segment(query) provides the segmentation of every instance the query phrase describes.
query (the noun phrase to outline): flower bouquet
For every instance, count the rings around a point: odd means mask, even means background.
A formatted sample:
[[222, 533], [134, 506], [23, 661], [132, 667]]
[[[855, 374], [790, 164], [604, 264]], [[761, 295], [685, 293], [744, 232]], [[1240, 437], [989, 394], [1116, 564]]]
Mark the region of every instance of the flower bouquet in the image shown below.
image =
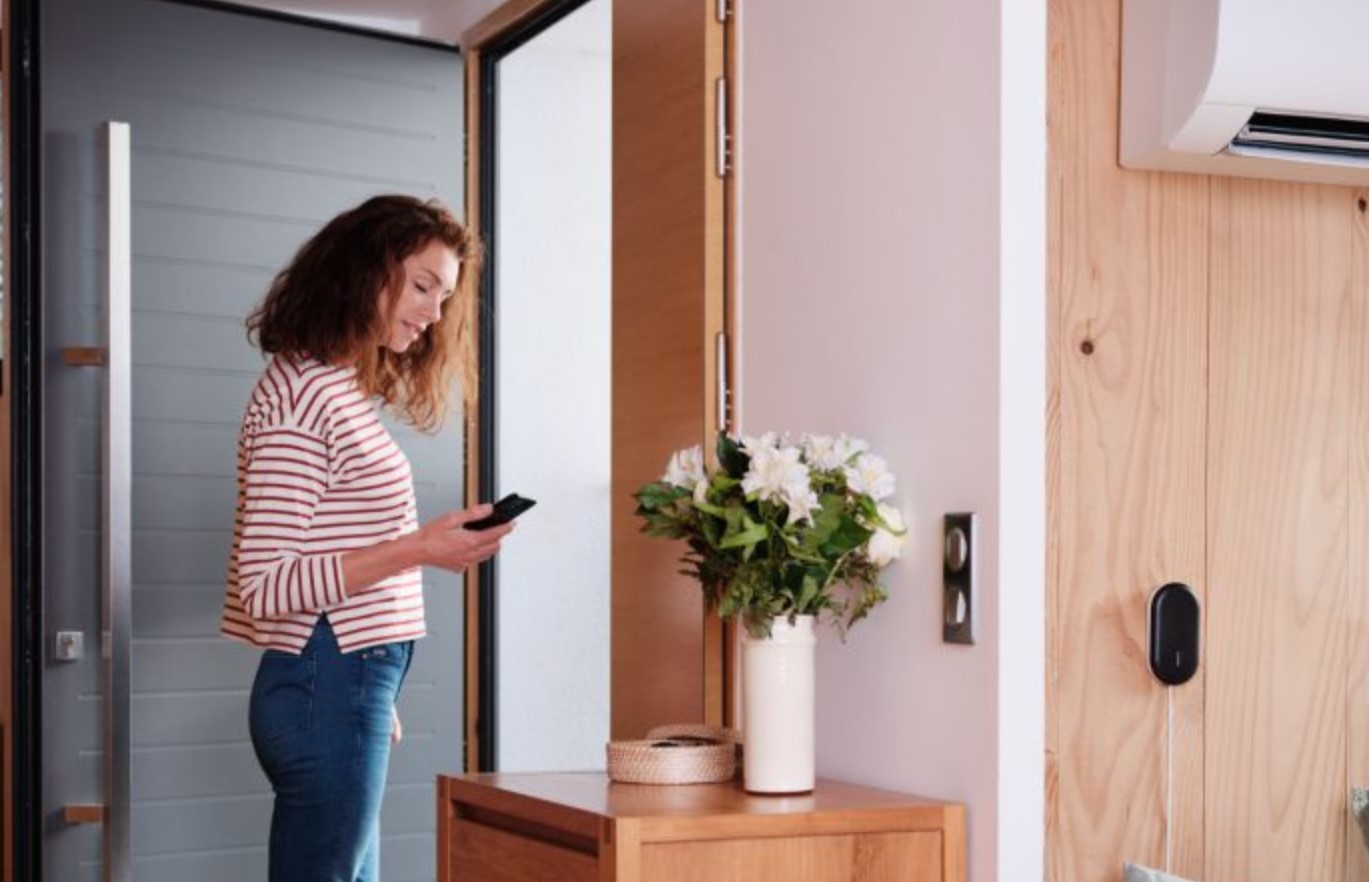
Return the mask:
[[895, 480], [883, 459], [870, 452], [864, 440], [804, 434], [797, 442], [774, 433], [739, 439], [720, 433], [717, 444], [717, 468], [706, 467], [700, 446], [674, 452], [661, 479], [643, 486], [635, 495], [647, 535], [687, 541], [683, 573], [699, 580], [707, 603], [724, 618], [739, 617], [752, 637], [769, 636], [774, 619], [813, 615], [831, 619], [842, 634], [888, 596], [879, 581], [880, 571], [899, 556], [905, 530], [901, 512], [886, 501], [895, 491]]

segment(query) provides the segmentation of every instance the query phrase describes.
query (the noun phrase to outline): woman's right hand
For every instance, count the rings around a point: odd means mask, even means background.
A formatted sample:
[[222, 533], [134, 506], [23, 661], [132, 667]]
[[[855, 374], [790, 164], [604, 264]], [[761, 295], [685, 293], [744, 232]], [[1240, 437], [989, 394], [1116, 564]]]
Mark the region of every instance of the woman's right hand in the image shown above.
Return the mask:
[[460, 572], [491, 557], [498, 551], [502, 539], [513, 531], [513, 522], [480, 530], [466, 530], [463, 525], [489, 515], [493, 507], [486, 503], [461, 511], [449, 512], [431, 519], [416, 532], [415, 538], [421, 551], [422, 565], [435, 566], [455, 572]]

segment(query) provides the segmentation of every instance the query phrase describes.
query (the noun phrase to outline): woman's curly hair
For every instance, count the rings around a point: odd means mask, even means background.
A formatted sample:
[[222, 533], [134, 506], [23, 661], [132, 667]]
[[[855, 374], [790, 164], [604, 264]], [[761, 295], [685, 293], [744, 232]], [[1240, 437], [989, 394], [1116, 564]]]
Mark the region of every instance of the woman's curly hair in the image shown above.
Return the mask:
[[[330, 364], [355, 364], [362, 393], [376, 397], [420, 430], [434, 432], [446, 417], [454, 373], [461, 372], [463, 397], [469, 406], [475, 397], [471, 341], [473, 289], [479, 276], [481, 245], [438, 200], [424, 201], [404, 195], [379, 195], [337, 216], [300, 247], [290, 264], [275, 277], [264, 300], [247, 319], [248, 337], [265, 353], [312, 358]], [[397, 298], [404, 284], [403, 261], [435, 240], [445, 243], [461, 261], [456, 291], [440, 319], [400, 355], [382, 346], [379, 292]]]

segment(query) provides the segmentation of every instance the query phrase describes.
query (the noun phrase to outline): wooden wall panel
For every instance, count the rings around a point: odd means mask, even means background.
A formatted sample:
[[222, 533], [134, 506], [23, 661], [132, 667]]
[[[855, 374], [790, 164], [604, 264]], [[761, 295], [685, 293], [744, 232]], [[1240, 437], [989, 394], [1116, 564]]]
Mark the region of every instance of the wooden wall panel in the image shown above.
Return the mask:
[[1350, 520], [1352, 447], [1365, 448], [1352, 429], [1363, 384], [1354, 374], [1365, 335], [1363, 293], [1355, 290], [1356, 265], [1365, 263], [1365, 249], [1357, 247], [1355, 193], [1349, 189], [1257, 181], [1213, 180], [1208, 540], [1210, 569], [1208, 603], [1206, 870], [1208, 879], [1304, 882], [1345, 878], [1347, 683], [1352, 646], [1349, 620], [1351, 554]]
[[[1368, 513], [1367, 480], [1370, 427], [1370, 363], [1367, 359], [1367, 334], [1352, 339], [1351, 366], [1352, 442], [1349, 446], [1349, 590], [1347, 627], [1349, 636], [1346, 718], [1347, 731], [1347, 787], [1366, 787], [1370, 779], [1370, 741], [1367, 737], [1367, 722], [1370, 717], [1370, 679], [1366, 678], [1369, 662], [1367, 605], [1370, 598], [1370, 543], [1363, 541], [1370, 533]], [[1367, 190], [1360, 190], [1355, 199], [1352, 290], [1362, 296], [1353, 297], [1349, 324], [1354, 328], [1366, 328], [1370, 318], [1365, 293], [1368, 287], [1367, 216]], [[1353, 821], [1347, 820], [1346, 880], [1370, 879], [1370, 861]]]
[[[1116, 162], [1119, 3], [1093, 0], [1053, 0], [1050, 7], [1049, 130], [1049, 275], [1052, 336], [1051, 543], [1048, 632], [1051, 679], [1048, 685], [1048, 878], [1060, 882], [1115, 882], [1123, 859], [1179, 870], [1193, 868], [1200, 852], [1201, 825], [1174, 826], [1194, 833], [1167, 841], [1167, 802], [1176, 817], [1202, 819], [1202, 675], [1170, 696], [1152, 679], [1145, 660], [1147, 605], [1154, 588], [1170, 580], [1184, 581], [1203, 597], [1203, 449], [1207, 179], [1121, 172]], [[1167, 754], [1173, 712], [1175, 754]]]
[[[1347, 788], [1366, 776], [1366, 263], [1364, 190], [1121, 170], [1116, 161], [1120, 0], [1051, 0], [1049, 8], [1049, 258], [1047, 876], [1055, 882], [1114, 882], [1125, 859], [1207, 881], [1366, 879], [1364, 851], [1345, 818]], [[1168, 579], [1190, 583], [1205, 607], [1204, 655], [1197, 678], [1168, 691], [1147, 674], [1145, 654], [1146, 600]]]
[[[644, 483], [660, 477], [672, 450], [704, 442], [709, 418], [712, 330], [721, 326], [724, 293], [722, 183], [714, 174], [712, 142], [714, 79], [722, 74], [722, 26], [714, 20], [712, 3], [701, 0], [619, 0], [614, 4], [613, 197], [612, 601], [611, 736], [636, 739], [657, 724], [721, 719], [721, 675], [716, 623], [707, 626], [698, 584], [678, 573], [683, 545], [642, 536], [631, 494]], [[713, 627], [712, 656], [706, 671], [704, 628]]]

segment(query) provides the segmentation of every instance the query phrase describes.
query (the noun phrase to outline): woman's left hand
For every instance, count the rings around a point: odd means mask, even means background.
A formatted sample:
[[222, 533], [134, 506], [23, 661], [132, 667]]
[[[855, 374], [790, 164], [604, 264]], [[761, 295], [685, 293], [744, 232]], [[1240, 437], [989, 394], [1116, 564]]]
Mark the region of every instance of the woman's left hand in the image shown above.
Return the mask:
[[392, 718], [393, 724], [391, 736], [392, 745], [397, 745], [402, 741], [403, 735], [403, 729], [401, 721], [396, 708], [392, 708]]

